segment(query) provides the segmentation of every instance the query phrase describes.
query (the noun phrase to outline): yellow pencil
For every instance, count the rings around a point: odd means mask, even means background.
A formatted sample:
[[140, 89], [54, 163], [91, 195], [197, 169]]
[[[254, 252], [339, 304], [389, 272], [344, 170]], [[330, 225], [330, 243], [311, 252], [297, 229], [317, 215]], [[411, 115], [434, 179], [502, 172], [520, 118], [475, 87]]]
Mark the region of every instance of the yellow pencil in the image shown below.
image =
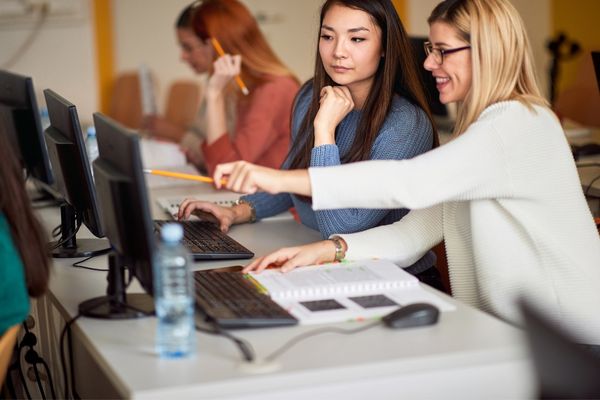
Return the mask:
[[[239, 75], [235, 75], [235, 80], [237, 84], [241, 90], [244, 95], [248, 95], [249, 91], [245, 84]], [[225, 53], [222, 47], [217, 39], [213, 37], [211, 41], [218, 55], [222, 57]]]
[[[144, 169], [144, 173], [154, 175], [173, 178], [189, 180], [201, 182], [206, 183], [213, 183], [214, 181], [212, 178], [200, 175], [181, 173], [168, 171], [148, 169]], [[227, 182], [223, 179], [222, 182], [224, 184]]]

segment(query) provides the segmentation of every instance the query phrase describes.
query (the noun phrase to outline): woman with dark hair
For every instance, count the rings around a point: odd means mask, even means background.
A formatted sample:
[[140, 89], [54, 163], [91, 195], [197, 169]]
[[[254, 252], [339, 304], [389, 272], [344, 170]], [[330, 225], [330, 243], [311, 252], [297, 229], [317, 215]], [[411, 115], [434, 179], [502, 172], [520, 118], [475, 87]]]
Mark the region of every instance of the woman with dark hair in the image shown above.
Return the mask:
[[[146, 129], [158, 136], [182, 141], [182, 147], [187, 150], [190, 161], [211, 173], [218, 163], [240, 160], [244, 160], [268, 167], [279, 168], [284, 160], [289, 145], [290, 133], [290, 115], [294, 98], [300, 85], [294, 75], [281, 61], [270, 47], [259, 28], [256, 20], [245, 6], [237, 0], [206, 0], [193, 3], [184, 10], [177, 20], [176, 29], [182, 51], [181, 58], [192, 67], [197, 74], [209, 73], [205, 86], [198, 119], [193, 126], [185, 128], [175, 126], [156, 116], [146, 119]], [[235, 76], [240, 76], [250, 93], [246, 96], [235, 83]], [[226, 54], [219, 56], [213, 44], [213, 40], [217, 41]]]
[[514, 324], [522, 322], [517, 300], [524, 295], [554, 321], [570, 328], [582, 343], [600, 345], [600, 239], [583, 192], [571, 152], [560, 123], [541, 94], [535, 78], [532, 54], [524, 23], [509, 0], [445, 0], [435, 8], [429, 18], [429, 41], [425, 46], [427, 57], [423, 65], [435, 77], [440, 100], [444, 104], [457, 102], [458, 110], [453, 141], [412, 160], [363, 162], [338, 167], [276, 171], [262, 167], [246, 172], [243, 162], [218, 166], [214, 178], [217, 183], [227, 174], [227, 188], [247, 193], [262, 190], [272, 193], [289, 192], [312, 197], [314, 208], [318, 210], [352, 207], [412, 207], [411, 214], [396, 223], [307, 245], [279, 250], [249, 265], [245, 270], [262, 270], [272, 262], [279, 263], [284, 272], [299, 266], [329, 262], [346, 254], [349, 259], [386, 258], [404, 267], [444, 239], [453, 297]]
[[13, 152], [10, 151], [12, 147], [7, 138], [5, 132], [0, 131], [0, 159], [3, 163], [0, 173], [0, 337], [10, 327], [23, 321], [27, 317], [29, 310], [29, 296], [37, 297], [43, 294], [46, 290], [49, 277], [49, 262], [46, 252], [47, 240], [29, 205], [29, 200], [26, 193], [22, 170]]
[[[367, 1], [355, 0], [327, 0], [321, 10], [319, 38], [314, 78], [303, 86], [295, 102], [292, 121], [292, 143], [283, 169], [332, 166], [366, 160], [383, 159], [408, 159], [427, 151], [438, 144], [408, 37], [390, 0]], [[196, 211], [209, 212], [215, 216], [224, 231], [234, 224], [249, 222], [270, 216], [295, 207], [303, 224], [320, 232], [324, 238], [335, 232], [351, 233], [395, 222], [407, 214], [407, 209], [356, 209], [330, 210], [313, 212], [310, 199], [284, 193], [277, 195], [262, 193], [243, 197], [234, 207], [221, 207], [209, 202], [186, 200], [181, 205], [179, 218], [187, 218]], [[435, 263], [435, 256], [430, 251], [408, 271], [418, 274], [428, 269]]]

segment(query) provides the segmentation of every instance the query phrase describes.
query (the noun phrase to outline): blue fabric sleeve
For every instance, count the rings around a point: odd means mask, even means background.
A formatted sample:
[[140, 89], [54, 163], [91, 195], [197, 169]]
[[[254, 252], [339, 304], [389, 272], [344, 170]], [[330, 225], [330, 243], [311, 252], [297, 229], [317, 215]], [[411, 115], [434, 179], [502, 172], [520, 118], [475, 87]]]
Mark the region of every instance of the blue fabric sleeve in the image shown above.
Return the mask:
[[[382, 130], [374, 142], [371, 154], [371, 159], [408, 159], [425, 152], [431, 149], [433, 142], [433, 133], [432, 128], [424, 112], [405, 100], [400, 104], [394, 103]], [[378, 209], [355, 209], [323, 210], [315, 212], [319, 230], [324, 239], [333, 234], [341, 234], [362, 231], [378, 225], [384, 218], [389, 217], [390, 210]], [[341, 163], [338, 145], [324, 145], [314, 148], [311, 154], [311, 167], [340, 165]], [[408, 210], [396, 210], [396, 218], [400, 219]]]
[[[264, 192], [240, 197], [253, 205], [256, 213], [256, 219], [258, 220], [279, 214], [294, 206], [291, 195], [287, 193], [283, 193], [275, 195], [268, 194]], [[297, 135], [303, 118], [307, 111], [309, 103], [311, 99], [311, 94], [312, 88], [310, 84], [306, 84], [301, 89], [293, 106], [291, 141], [289, 146], [292, 146]], [[286, 168], [288, 161], [287, 158], [284, 162], [283, 168]]]

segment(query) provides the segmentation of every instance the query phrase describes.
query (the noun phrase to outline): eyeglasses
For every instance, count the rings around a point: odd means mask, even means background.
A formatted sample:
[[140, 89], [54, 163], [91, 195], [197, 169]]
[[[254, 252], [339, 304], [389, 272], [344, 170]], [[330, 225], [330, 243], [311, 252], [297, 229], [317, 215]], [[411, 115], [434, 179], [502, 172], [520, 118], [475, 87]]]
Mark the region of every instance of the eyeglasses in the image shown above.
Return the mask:
[[444, 60], [444, 56], [450, 54], [461, 51], [466, 49], [470, 49], [471, 47], [470, 45], [457, 48], [449, 49], [444, 49], [433, 47], [432, 42], [425, 42], [424, 45], [425, 52], [427, 56], [432, 55], [434, 60], [438, 65], [442, 65]]

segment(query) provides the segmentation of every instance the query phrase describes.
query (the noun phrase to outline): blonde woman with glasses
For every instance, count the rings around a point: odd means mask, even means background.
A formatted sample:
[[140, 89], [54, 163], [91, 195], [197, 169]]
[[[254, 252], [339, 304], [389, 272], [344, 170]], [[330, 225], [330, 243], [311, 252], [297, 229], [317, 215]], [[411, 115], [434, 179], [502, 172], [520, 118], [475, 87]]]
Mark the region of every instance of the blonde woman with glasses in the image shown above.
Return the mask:
[[508, 321], [519, 323], [517, 297], [526, 295], [543, 307], [557, 321], [579, 331], [583, 342], [600, 344], [600, 240], [584, 197], [574, 161], [560, 124], [541, 95], [535, 80], [530, 46], [521, 17], [507, 0], [454, 0], [441, 2], [429, 17], [430, 30], [425, 67], [435, 77], [441, 102], [458, 102], [458, 114], [453, 141], [408, 161], [371, 161], [335, 167], [288, 171], [276, 171], [235, 163], [218, 166], [215, 175], [216, 182], [228, 174], [227, 188], [243, 192], [290, 192], [312, 197], [313, 208], [317, 210], [350, 207], [407, 207], [414, 211], [396, 223], [303, 246], [283, 249], [252, 262], [246, 269], [260, 271], [270, 264], [279, 264], [285, 272], [302, 265], [333, 261], [336, 256], [357, 259], [372, 257], [388, 258], [401, 266], [409, 265], [435, 245], [445, 240], [452, 291], [455, 297]]

